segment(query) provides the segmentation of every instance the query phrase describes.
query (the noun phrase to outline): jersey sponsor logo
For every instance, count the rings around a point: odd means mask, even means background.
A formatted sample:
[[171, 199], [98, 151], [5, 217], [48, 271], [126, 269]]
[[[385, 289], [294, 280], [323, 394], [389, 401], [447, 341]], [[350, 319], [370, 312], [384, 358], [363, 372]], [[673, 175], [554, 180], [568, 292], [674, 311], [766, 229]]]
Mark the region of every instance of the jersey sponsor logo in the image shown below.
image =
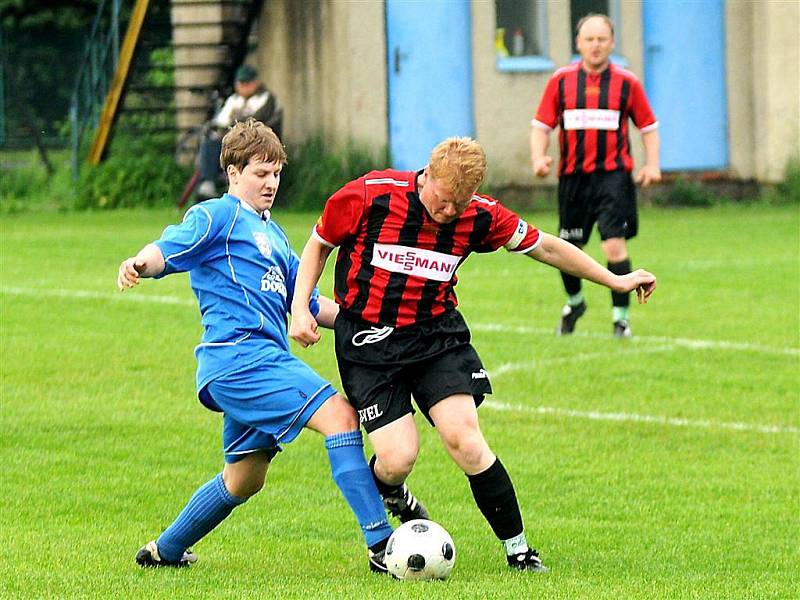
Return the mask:
[[620, 111], [608, 109], [572, 109], [563, 111], [564, 130], [582, 130], [586, 129], [603, 130], [617, 130], [619, 127], [619, 121]]
[[263, 292], [271, 292], [280, 294], [285, 299], [287, 296], [287, 289], [285, 283], [285, 276], [278, 266], [270, 266], [261, 279], [261, 283], [260, 290]]
[[370, 421], [383, 415], [383, 412], [379, 409], [377, 404], [375, 404], [362, 409], [358, 410], [360, 422], [363, 423]]
[[450, 280], [454, 274], [461, 257], [450, 255], [429, 250], [389, 244], [375, 244], [371, 264], [377, 267], [393, 272], [401, 273], [444, 282]]
[[387, 327], [374, 327], [355, 333], [351, 339], [351, 341], [354, 346], [362, 346], [368, 344], [376, 343], [388, 337], [393, 332], [394, 328], [386, 326]]
[[258, 248], [259, 252], [266, 258], [270, 258], [272, 250], [268, 237], [266, 233], [257, 231], [252, 232], [255, 243]]

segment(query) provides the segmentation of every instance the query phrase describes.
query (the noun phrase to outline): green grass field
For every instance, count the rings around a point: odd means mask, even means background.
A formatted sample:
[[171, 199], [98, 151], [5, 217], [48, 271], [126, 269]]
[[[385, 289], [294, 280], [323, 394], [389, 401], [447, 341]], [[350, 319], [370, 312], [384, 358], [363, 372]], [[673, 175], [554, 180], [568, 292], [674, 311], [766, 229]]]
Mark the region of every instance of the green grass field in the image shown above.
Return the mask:
[[[220, 418], [194, 400], [194, 346], [202, 333], [186, 275], [175, 276], [120, 294], [115, 289], [117, 265], [181, 217], [170, 210], [4, 216], [0, 221], [0, 443], [2, 463], [0, 597], [5, 598], [616, 598], [797, 598], [800, 590], [800, 216], [796, 208], [752, 205], [696, 210], [642, 210], [642, 234], [630, 245], [634, 263], [656, 272], [660, 285], [648, 306], [632, 308], [633, 340], [612, 340], [608, 292], [594, 285], [586, 288], [589, 310], [571, 339], [552, 335], [563, 299], [557, 271], [506, 251], [471, 258], [460, 272], [459, 299], [496, 391], [480, 411], [484, 433], [513, 476], [529, 537], [553, 571], [541, 577], [508, 572], [496, 541], [474, 505], [467, 484], [422, 418], [422, 452], [409, 483], [457, 542], [457, 565], [449, 581], [412, 584], [370, 575], [358, 528], [330, 477], [321, 437], [307, 431], [273, 462], [265, 488], [195, 548], [201, 560], [192, 568], [179, 571], [142, 571], [132, 561], [137, 549], [167, 526], [197, 487], [221, 468]], [[338, 382], [330, 333], [319, 346], [297, 352], [325, 376]], [[280, 215], [275, 214], [299, 249], [317, 215]], [[546, 231], [554, 231], [554, 215], [545, 211], [527, 217]], [[321, 287], [330, 294], [330, 268]], [[599, 257], [597, 240], [587, 250]]]

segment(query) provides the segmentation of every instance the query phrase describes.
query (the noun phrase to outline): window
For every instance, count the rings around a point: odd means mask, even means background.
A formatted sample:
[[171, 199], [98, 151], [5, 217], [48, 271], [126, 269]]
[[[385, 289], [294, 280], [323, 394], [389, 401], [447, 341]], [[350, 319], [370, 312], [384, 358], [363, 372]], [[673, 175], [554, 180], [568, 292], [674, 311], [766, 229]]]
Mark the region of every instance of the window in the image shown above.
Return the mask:
[[572, 39], [573, 53], [577, 55], [577, 49], [575, 46], [575, 32], [578, 21], [589, 13], [604, 14], [610, 17], [615, 26], [615, 34], [617, 49], [619, 51], [620, 4], [618, 0], [570, 0], [571, 33]]
[[505, 71], [535, 71], [552, 69], [553, 63], [548, 59], [546, 0], [495, 0], [496, 15], [495, 48], [498, 69]]
[[620, 0], [570, 0], [570, 17], [573, 60], [579, 60], [577, 48], [575, 43], [576, 33], [575, 31], [578, 21], [589, 13], [604, 14], [610, 17], [615, 27], [615, 50], [611, 57], [611, 61], [622, 66], [627, 66], [627, 61], [620, 55], [622, 50], [620, 36]]

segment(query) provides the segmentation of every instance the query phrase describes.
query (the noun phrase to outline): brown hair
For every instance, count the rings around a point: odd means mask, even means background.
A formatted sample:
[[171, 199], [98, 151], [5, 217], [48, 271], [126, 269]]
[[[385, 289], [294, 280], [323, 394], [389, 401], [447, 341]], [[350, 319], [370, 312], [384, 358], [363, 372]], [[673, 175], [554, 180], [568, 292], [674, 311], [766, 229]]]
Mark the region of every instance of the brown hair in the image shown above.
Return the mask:
[[601, 19], [609, 26], [612, 39], [614, 36], [614, 25], [610, 17], [604, 14], [598, 13], [589, 13], [581, 18], [578, 22], [575, 29], [575, 33], [576, 37], [579, 36], [582, 27], [589, 18], [597, 17]]
[[429, 172], [432, 177], [442, 183], [454, 196], [453, 200], [464, 200], [469, 198], [477, 189], [483, 181], [486, 173], [486, 158], [482, 147], [478, 142], [468, 137], [451, 137], [438, 144], [432, 151], [429, 164]]
[[286, 165], [287, 159], [285, 150], [278, 137], [273, 130], [261, 122], [253, 118], [249, 118], [243, 122], [238, 122], [232, 126], [222, 139], [222, 147], [220, 157], [220, 166], [224, 171], [228, 165], [234, 165], [240, 172], [247, 165], [251, 158], [255, 157], [266, 162], [279, 162]]

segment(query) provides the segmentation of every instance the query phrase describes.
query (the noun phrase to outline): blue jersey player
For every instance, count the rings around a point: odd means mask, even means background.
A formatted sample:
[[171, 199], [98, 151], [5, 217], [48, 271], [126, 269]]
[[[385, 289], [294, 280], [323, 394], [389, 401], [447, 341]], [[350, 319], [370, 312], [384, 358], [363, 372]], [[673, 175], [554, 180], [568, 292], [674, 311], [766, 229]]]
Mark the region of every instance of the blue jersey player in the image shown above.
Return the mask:
[[[331, 385], [288, 351], [287, 322], [299, 261], [281, 228], [272, 220], [270, 211], [279, 185], [281, 170], [287, 156], [274, 131], [253, 119], [234, 125], [223, 139], [220, 162], [229, 179], [229, 191], [220, 198], [205, 201], [188, 210], [182, 223], [167, 227], [160, 238], [120, 264], [117, 283], [120, 291], [138, 284], [141, 278], [159, 278], [173, 273], [189, 271], [191, 284], [199, 304], [204, 330], [202, 341], [196, 348], [198, 398], [208, 409], [223, 413], [223, 442], [225, 463], [222, 471], [198, 489], [180, 514], [163, 533], [138, 551], [135, 562], [144, 567], [185, 566], [197, 560], [189, 547], [206, 535], [237, 507], [262, 488], [271, 459], [305, 427], [323, 434], [334, 480], [356, 516], [368, 546], [369, 564], [372, 571], [385, 572], [382, 554], [391, 531], [381, 499], [363, 454], [363, 443], [355, 410]], [[339, 309], [332, 300], [315, 294], [308, 307], [321, 325], [331, 327]]]

